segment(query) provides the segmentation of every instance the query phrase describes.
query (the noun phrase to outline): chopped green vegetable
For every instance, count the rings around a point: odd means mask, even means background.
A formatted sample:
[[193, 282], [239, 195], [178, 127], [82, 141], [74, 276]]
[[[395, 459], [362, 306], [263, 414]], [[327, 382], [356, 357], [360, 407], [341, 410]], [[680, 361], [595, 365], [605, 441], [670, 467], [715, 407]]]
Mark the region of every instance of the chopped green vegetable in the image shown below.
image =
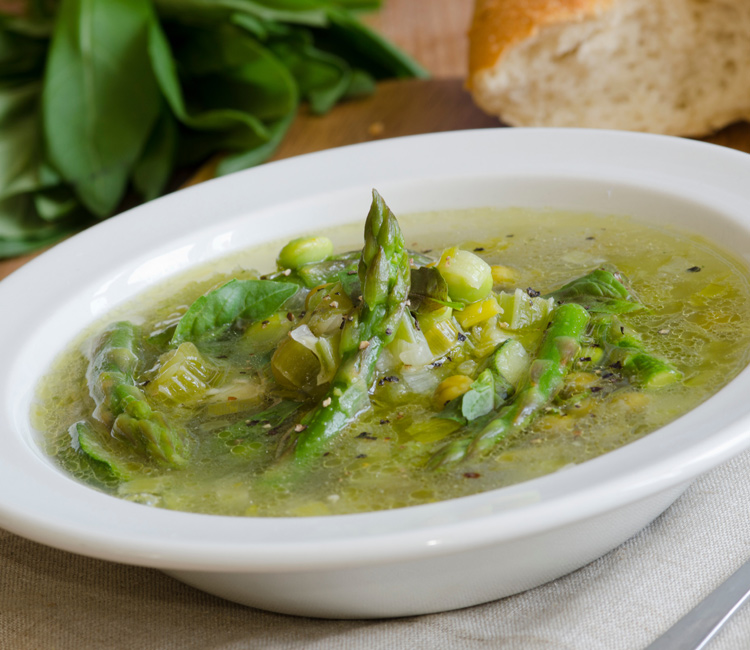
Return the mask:
[[492, 289], [493, 283], [492, 273], [490, 265], [481, 258], [473, 253], [456, 247], [452, 247], [444, 251], [437, 265], [437, 269], [447, 285], [449, 295], [452, 300], [461, 302], [472, 303], [487, 297]]
[[578, 356], [581, 338], [589, 321], [588, 311], [574, 303], [566, 303], [556, 308], [553, 312], [540, 349], [529, 369], [527, 379], [510, 404], [504, 407], [476, 434], [468, 438], [462, 437], [446, 445], [431, 459], [430, 464], [435, 467], [460, 461], [473, 454], [484, 454], [501, 440], [525, 427], [554, 397], [562, 387], [564, 378]]

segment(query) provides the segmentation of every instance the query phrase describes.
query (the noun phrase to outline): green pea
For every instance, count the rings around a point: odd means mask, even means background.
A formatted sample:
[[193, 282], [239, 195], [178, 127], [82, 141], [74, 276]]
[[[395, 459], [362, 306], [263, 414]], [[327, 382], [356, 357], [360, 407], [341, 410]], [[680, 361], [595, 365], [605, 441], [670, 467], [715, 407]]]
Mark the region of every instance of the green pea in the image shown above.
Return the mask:
[[487, 297], [491, 291], [493, 284], [491, 267], [482, 259], [473, 253], [453, 247], [444, 251], [437, 265], [438, 270], [446, 282], [451, 300], [468, 303], [472, 303]]
[[320, 262], [328, 258], [333, 253], [333, 244], [331, 240], [326, 237], [320, 236], [314, 237], [304, 237], [295, 239], [286, 244], [280, 252], [277, 260], [280, 267], [287, 269], [296, 269], [307, 264]]

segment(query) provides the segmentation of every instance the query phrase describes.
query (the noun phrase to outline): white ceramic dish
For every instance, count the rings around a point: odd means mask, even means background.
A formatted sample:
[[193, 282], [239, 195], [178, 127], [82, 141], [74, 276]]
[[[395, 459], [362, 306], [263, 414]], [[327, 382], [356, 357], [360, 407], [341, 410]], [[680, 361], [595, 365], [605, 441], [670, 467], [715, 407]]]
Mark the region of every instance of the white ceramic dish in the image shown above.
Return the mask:
[[251, 606], [301, 615], [353, 618], [413, 615], [468, 606], [522, 591], [574, 570], [620, 544], [664, 510], [696, 476], [750, 446], [750, 372], [746, 370], [708, 402], [668, 426], [635, 443], [577, 467], [522, 484], [461, 499], [395, 511], [322, 518], [264, 519], [218, 517], [160, 510], [119, 500], [85, 487], [63, 474], [39, 449], [28, 418], [35, 385], [52, 360], [80, 330], [114, 306], [175, 273], [230, 251], [289, 236], [316, 223], [330, 225], [363, 219], [372, 187], [377, 187], [397, 214], [486, 205], [519, 205], [629, 214], [655, 222], [676, 223], [704, 234], [746, 260], [750, 251], [750, 157], [724, 148], [675, 138], [598, 131], [497, 129], [404, 138], [333, 150], [267, 165], [207, 183], [147, 204], [65, 241], [0, 283], [0, 360], [0, 527], [70, 552], [160, 569], [193, 586]]

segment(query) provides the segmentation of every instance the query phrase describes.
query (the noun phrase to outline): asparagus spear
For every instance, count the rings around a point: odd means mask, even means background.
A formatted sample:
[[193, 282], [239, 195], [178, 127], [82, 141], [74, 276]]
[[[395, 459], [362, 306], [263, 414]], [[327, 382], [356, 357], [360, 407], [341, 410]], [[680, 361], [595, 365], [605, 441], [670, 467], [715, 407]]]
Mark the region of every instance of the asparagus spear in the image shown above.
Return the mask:
[[604, 365], [618, 368], [633, 381], [645, 388], [660, 388], [671, 384], [682, 379], [682, 373], [667, 361], [649, 352], [645, 347], [639, 335], [614, 316], [608, 315], [597, 315], [592, 322], [591, 333], [594, 340], [605, 349]]
[[341, 363], [325, 397], [301, 422], [303, 429], [296, 438], [295, 461], [302, 462], [310, 460], [321, 454], [329, 440], [339, 433], [356, 415], [369, 407], [369, 392], [374, 376], [376, 364], [381, 351], [392, 339], [405, 308], [410, 284], [409, 257], [401, 231], [394, 215], [377, 192], [373, 190], [373, 199], [365, 225], [365, 240], [358, 267], [358, 274], [362, 289], [362, 302], [345, 325], [340, 342]]
[[546, 298], [554, 298], [557, 303], [573, 302], [583, 305], [589, 312], [614, 313], [624, 313], [641, 310], [645, 307], [636, 300], [622, 280], [622, 276], [617, 272], [604, 269], [597, 269], [568, 283], [562, 287], [544, 296]]
[[111, 433], [141, 455], [170, 466], [182, 466], [185, 462], [185, 446], [180, 434], [168, 424], [163, 414], [152, 410], [143, 393], [136, 385], [134, 376], [140, 363], [137, 341], [137, 328], [127, 320], [113, 324], [100, 335], [94, 346], [87, 376], [90, 391], [96, 405], [93, 417], [103, 424]]
[[589, 315], [585, 308], [575, 303], [564, 303], [553, 310], [548, 328], [545, 334], [536, 359], [532, 362], [527, 379], [516, 394], [514, 400], [496, 412], [476, 434], [451, 442], [436, 453], [428, 464], [433, 468], [462, 460], [470, 455], [486, 453], [500, 440], [528, 425], [536, 414], [553, 399], [562, 387], [565, 378], [580, 349], [580, 341], [589, 321]]

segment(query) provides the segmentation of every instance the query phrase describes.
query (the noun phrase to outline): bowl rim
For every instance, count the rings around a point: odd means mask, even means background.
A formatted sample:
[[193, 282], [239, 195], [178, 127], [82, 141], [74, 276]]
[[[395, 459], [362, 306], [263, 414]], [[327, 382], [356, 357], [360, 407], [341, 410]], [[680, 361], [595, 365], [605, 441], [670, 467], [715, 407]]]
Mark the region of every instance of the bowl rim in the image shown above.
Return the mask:
[[[84, 486], [50, 468], [23, 432], [29, 428], [16, 404], [25, 397], [13, 384], [14, 371], [33, 384], [20, 356], [37, 330], [24, 324], [44, 322], [44, 307], [24, 300], [30, 287], [38, 288], [39, 300], [64, 300], [65, 286], [81, 293], [103, 289], [96, 273], [110, 273], [125, 287], [128, 272], [207, 233], [214, 235], [244, 219], [262, 219], [299, 206], [364, 192], [361, 203], [367, 205], [371, 186], [392, 188], [396, 204], [409, 205], [410, 186], [436, 187], [446, 177], [462, 182], [481, 177], [555, 178], [563, 182], [618, 182], [649, 190], [674, 192], [681, 187], [687, 197], [724, 211], [744, 209], [750, 214], [750, 155], [698, 141], [629, 132], [570, 129], [505, 129], [495, 128], [400, 137], [337, 148], [270, 163], [190, 187], [142, 205], [66, 240], [20, 268], [0, 283], [0, 304], [20, 305], [14, 318], [0, 324], [0, 357], [6, 362], [0, 372], [0, 433], [8, 441], [0, 460], [0, 526], [36, 541], [93, 557], [166, 569], [284, 571], [327, 568], [400, 561], [463, 551], [559, 528], [689, 483], [692, 479], [750, 446], [750, 405], [743, 406], [750, 370], [746, 369], [715, 396], [686, 415], [641, 440], [567, 470], [508, 487], [437, 503], [383, 512], [303, 518], [242, 518], [169, 511], [130, 503]], [[150, 226], [155, 230], [154, 242], [142, 251], [132, 235]], [[721, 427], [709, 440], [683, 434], [686, 428]], [[44, 284], [54, 270], [70, 264], [79, 261], [66, 277]], [[170, 221], [177, 214], [184, 230], [175, 238]], [[689, 441], [676, 451], [667, 452], [677, 439]], [[219, 216], [207, 226], [205, 217], [213, 213]], [[743, 225], [750, 232], [750, 215]], [[593, 480], [597, 490], [585, 489]]]

